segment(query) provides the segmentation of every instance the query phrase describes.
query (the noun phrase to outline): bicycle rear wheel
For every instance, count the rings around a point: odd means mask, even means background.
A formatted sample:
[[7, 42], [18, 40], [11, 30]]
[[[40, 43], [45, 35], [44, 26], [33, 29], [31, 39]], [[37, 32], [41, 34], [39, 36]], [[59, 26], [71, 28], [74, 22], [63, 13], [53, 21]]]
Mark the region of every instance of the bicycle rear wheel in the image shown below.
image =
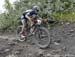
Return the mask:
[[47, 28], [43, 27], [40, 27], [40, 28], [36, 30], [34, 37], [35, 36], [34, 40], [35, 38], [35, 43], [41, 48], [47, 48], [49, 46], [50, 42], [50, 33]]

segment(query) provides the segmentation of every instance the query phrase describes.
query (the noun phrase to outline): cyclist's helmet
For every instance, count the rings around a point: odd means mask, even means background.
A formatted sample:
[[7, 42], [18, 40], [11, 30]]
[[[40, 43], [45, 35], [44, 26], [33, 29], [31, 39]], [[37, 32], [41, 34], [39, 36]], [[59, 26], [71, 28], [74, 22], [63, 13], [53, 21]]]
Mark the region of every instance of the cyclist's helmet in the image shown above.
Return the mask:
[[36, 10], [38, 13], [40, 9], [39, 6], [33, 6], [33, 10]]

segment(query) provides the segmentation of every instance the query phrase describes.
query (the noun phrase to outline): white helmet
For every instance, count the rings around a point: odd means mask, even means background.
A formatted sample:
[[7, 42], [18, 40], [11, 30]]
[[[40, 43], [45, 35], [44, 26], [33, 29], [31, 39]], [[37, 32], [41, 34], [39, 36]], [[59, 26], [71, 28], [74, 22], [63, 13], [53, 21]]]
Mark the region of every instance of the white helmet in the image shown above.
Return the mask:
[[39, 11], [40, 10], [39, 6], [33, 6], [33, 10], [35, 10]]

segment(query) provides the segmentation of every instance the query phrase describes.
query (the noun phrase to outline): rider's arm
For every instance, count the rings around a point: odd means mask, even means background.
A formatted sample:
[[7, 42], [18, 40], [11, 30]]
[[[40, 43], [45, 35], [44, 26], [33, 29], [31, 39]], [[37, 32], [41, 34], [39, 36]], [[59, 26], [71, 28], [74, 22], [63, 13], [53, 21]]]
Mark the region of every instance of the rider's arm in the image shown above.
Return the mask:
[[41, 21], [46, 22], [48, 20], [41, 18], [41, 17], [37, 15]]
[[32, 25], [33, 22], [30, 20], [32, 19], [29, 15], [29, 13], [24, 16], [29, 20], [29, 21]]

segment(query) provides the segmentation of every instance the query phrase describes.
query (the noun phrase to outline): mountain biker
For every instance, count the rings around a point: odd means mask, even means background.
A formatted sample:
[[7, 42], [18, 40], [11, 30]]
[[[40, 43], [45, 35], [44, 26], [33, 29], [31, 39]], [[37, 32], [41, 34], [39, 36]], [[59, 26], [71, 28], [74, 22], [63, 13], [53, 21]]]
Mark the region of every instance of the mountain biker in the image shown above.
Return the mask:
[[[32, 17], [34, 16], [38, 16], [40, 19], [41, 20], [46, 21], [44, 20], [40, 17], [38, 15], [40, 9], [39, 6], [33, 6], [33, 8], [25, 11], [25, 12], [22, 13], [21, 18], [22, 28], [20, 32], [21, 38], [25, 38], [24, 32], [25, 34], [24, 29], [26, 28], [26, 24], [27, 20], [30, 22], [31, 26], [35, 23], [32, 21]], [[33, 30], [31, 27], [30, 31], [32, 34], [32, 30]]]

